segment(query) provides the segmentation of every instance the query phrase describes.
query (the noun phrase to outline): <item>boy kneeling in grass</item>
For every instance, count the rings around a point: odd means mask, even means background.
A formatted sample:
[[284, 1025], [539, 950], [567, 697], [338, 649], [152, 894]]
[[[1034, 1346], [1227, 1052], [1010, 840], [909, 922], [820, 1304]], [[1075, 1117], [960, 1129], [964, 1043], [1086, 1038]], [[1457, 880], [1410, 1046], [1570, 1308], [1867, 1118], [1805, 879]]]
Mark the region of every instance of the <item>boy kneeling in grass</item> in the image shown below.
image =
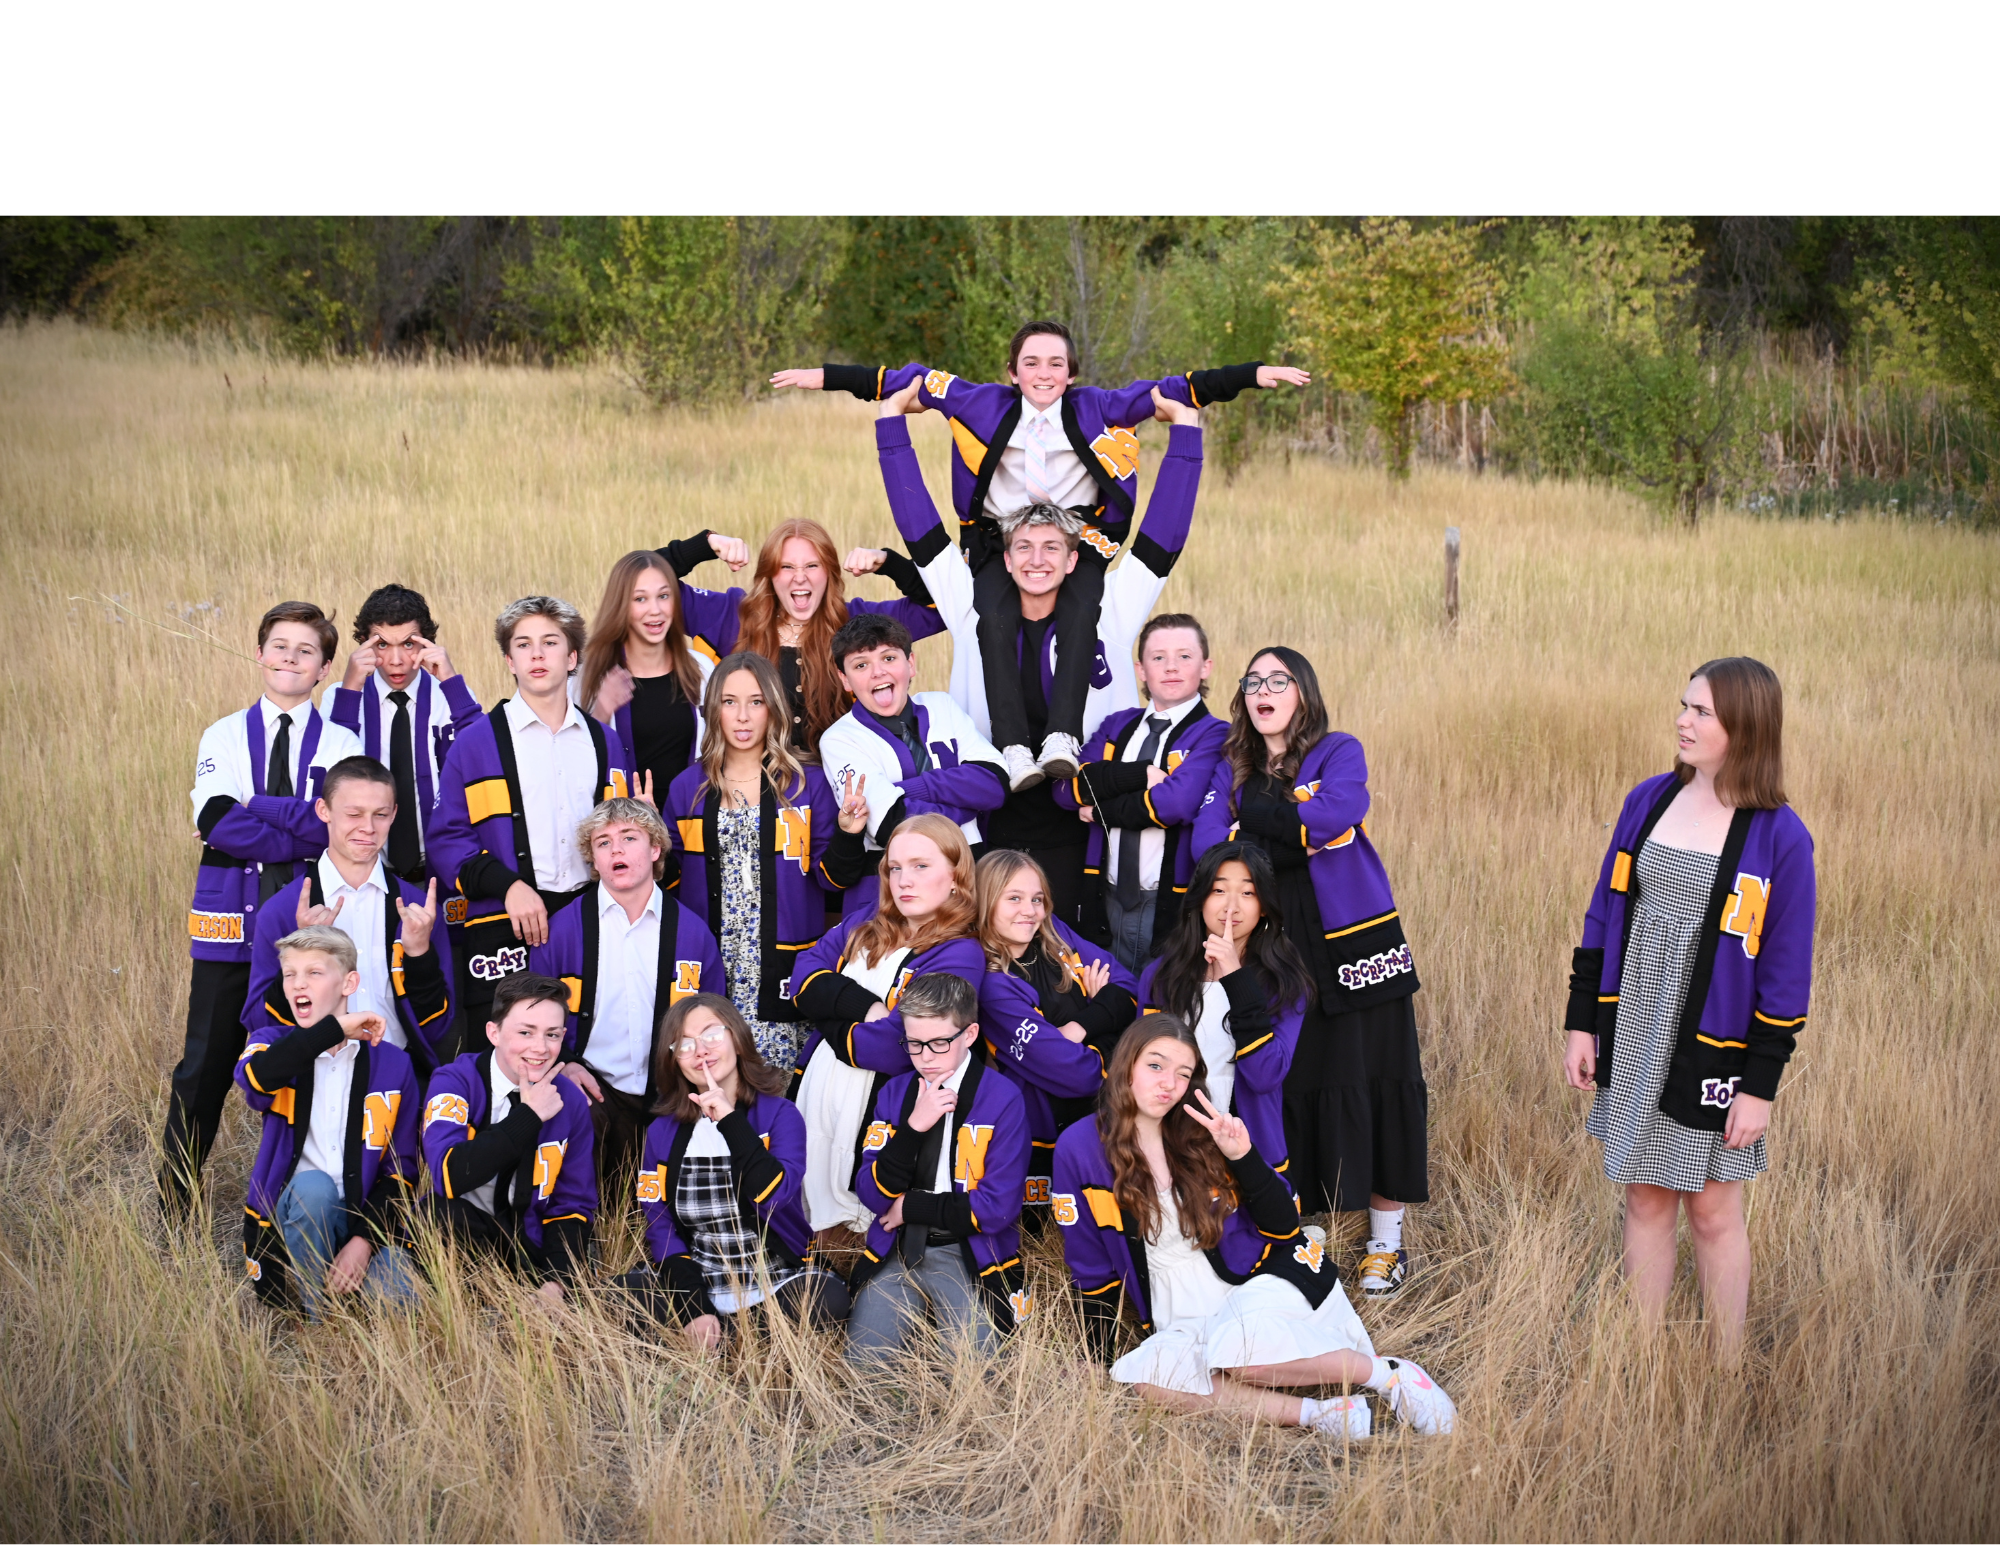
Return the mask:
[[855, 1278], [847, 1357], [857, 1367], [891, 1358], [903, 1349], [916, 1321], [927, 1318], [946, 1336], [968, 1337], [985, 1353], [1031, 1309], [1020, 1258], [1018, 1226], [1030, 1153], [1029, 1125], [1020, 1092], [1008, 1078], [992, 1073], [977, 1052], [976, 993], [956, 974], [935, 972], [914, 977], [897, 1000], [913, 1070], [890, 1079], [877, 1096], [855, 1192], [876, 1216]]
[[429, 1086], [422, 1131], [424, 1155], [432, 1179], [432, 1209], [445, 1235], [462, 1245], [493, 1253], [515, 1270], [539, 1279], [538, 1293], [554, 1305], [587, 1264], [598, 1199], [593, 1130], [588, 1097], [572, 1081], [555, 1076], [564, 1054], [568, 989], [555, 978], [530, 972], [507, 977], [494, 991], [485, 1050], [463, 1054], [437, 1072]]
[[382, 1014], [347, 1012], [347, 998], [360, 987], [356, 947], [348, 934], [330, 926], [310, 926], [287, 934], [276, 946], [286, 1004], [297, 1027], [253, 1040], [237, 1063], [234, 1078], [264, 1123], [246, 1200], [245, 1264], [256, 1291], [268, 1303], [286, 1302], [292, 1285], [309, 1319], [321, 1318], [325, 1297], [361, 1291], [390, 1303], [406, 1303], [414, 1297], [414, 1280], [404, 1242], [418, 1169], [416, 1124], [420, 1095], [410, 1055], [386, 1039]]

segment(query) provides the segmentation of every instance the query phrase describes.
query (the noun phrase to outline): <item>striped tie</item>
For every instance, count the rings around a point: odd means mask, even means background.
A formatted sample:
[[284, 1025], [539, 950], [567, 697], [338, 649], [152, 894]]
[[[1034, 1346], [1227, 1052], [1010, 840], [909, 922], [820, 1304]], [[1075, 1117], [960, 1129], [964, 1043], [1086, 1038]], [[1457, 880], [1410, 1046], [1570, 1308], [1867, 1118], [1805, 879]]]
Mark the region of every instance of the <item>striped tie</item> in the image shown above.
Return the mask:
[[1031, 503], [1053, 503], [1049, 488], [1046, 468], [1048, 417], [1038, 413], [1031, 420], [1026, 453], [1026, 490]]

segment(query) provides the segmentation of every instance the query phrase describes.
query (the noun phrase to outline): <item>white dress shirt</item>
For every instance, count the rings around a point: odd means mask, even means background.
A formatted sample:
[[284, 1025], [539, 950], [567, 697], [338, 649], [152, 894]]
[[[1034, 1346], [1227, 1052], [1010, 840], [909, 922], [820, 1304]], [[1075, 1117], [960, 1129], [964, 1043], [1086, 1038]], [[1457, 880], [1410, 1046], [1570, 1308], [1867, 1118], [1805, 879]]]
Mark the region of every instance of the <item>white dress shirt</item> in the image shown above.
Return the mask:
[[[339, 1045], [319, 1054], [314, 1061], [313, 1096], [309, 1122], [300, 1152], [298, 1168], [320, 1171], [332, 1177], [344, 1197], [345, 1143], [353, 1077], [360, 1043], [345, 1037]], [[348, 1011], [359, 1012], [350, 998]]]
[[[417, 707], [422, 686], [421, 671], [402, 689], [393, 689], [378, 669], [369, 675], [367, 688], [377, 698], [381, 737], [381, 763], [394, 770], [393, 737], [397, 705], [388, 700], [392, 690], [403, 690], [407, 696], [414, 771], [417, 759], [428, 758], [430, 762], [430, 787], [435, 791], [442, 784], [442, 759], [435, 754], [435, 739], [418, 720]], [[433, 678], [431, 704], [432, 724], [449, 724], [451, 711], [442, 693], [442, 683]], [[419, 808], [416, 826], [419, 855], [427, 855], [428, 809]]]
[[[314, 710], [309, 701], [285, 711], [263, 696], [250, 709], [237, 711], [215, 722], [203, 734], [199, 744], [195, 782], [191, 794], [193, 813], [198, 818], [209, 801], [220, 794], [243, 804], [251, 798], [256, 788], [250, 764], [246, 718], [248, 713], [259, 713], [263, 730], [261, 738], [267, 765], [281, 712], [291, 714], [290, 761], [294, 794], [304, 786], [306, 770], [300, 764], [309, 717]], [[344, 758], [362, 754], [361, 742], [353, 733], [322, 715], [321, 737], [310, 766], [323, 771]]]
[[409, 1039], [396, 1009], [388, 962], [388, 944], [383, 935], [385, 912], [388, 902], [387, 878], [379, 856], [370, 877], [358, 888], [346, 883], [328, 852], [316, 860], [325, 906], [342, 903], [333, 924], [355, 942], [360, 988], [348, 997], [350, 1012], [373, 1012], [382, 1016], [386, 1027], [384, 1039], [405, 1050]]
[[522, 877], [544, 891], [566, 892], [580, 888], [591, 876], [577, 845], [577, 829], [598, 802], [597, 763], [593, 740], [580, 709], [573, 701], [566, 701], [566, 716], [560, 729], [552, 732], [518, 692], [507, 702], [507, 717], [512, 734], [535, 875]]
[[[1170, 721], [1162, 731], [1154, 761], [1163, 767], [1166, 748], [1179, 726], [1201, 703], [1199, 693], [1184, 703], [1169, 709], [1145, 709], [1136, 723], [1120, 756], [1120, 762], [1137, 762], [1147, 735], [1146, 718], [1163, 717]], [[1166, 838], [1164, 829], [1149, 824], [1140, 831], [1140, 878], [1142, 891], [1156, 891], [1159, 885]], [[1105, 876], [1108, 884], [1115, 885], [1119, 874], [1119, 853], [1118, 828], [1106, 828]]]
[[[997, 518], [1010, 515], [1036, 502], [1049, 502], [1065, 508], [1095, 508], [1099, 501], [1094, 480], [1067, 438], [1062, 419], [1062, 401], [1060, 397], [1045, 410], [1036, 410], [1023, 396], [1020, 419], [1008, 441], [988, 488], [986, 513]], [[1030, 485], [1030, 458], [1035, 438], [1039, 433], [1043, 460], [1042, 497]]]
[[[501, 1072], [497, 1054], [490, 1062], [490, 1102], [487, 1126], [498, 1125], [511, 1114], [516, 1087]], [[494, 1212], [495, 1192], [499, 1175], [466, 1193], [464, 1200], [491, 1216]]]
[[1227, 991], [1219, 982], [1205, 982], [1202, 989], [1201, 1008], [1195, 1031], [1206, 1069], [1206, 1089], [1217, 1110], [1231, 1113], [1235, 1075], [1234, 1061], [1236, 1052], [1235, 1039], [1225, 1023], [1230, 1009]]
[[622, 905], [601, 882], [594, 896], [600, 915], [595, 1012], [586, 1057], [587, 1064], [615, 1087], [628, 1094], [644, 1095], [652, 1044], [663, 894], [655, 883], [637, 921], [629, 920]]
[[[935, 1192], [943, 1193], [952, 1191], [953, 1129], [955, 1111], [945, 1113], [940, 1119], [943, 1127], [935, 1182], [929, 1189]], [[971, 1055], [969, 1051], [955, 1070], [942, 1080], [942, 1087], [956, 1092], [960, 1089], [970, 1063]]]

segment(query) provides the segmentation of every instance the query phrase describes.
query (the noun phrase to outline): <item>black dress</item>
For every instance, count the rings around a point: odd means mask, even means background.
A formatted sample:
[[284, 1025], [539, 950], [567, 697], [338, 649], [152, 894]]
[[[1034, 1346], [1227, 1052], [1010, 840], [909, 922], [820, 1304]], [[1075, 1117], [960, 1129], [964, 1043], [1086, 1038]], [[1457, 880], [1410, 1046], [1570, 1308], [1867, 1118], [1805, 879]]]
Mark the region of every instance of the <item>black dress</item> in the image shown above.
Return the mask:
[[[1257, 804], [1290, 804], [1288, 784], [1268, 772], [1248, 780], [1238, 799], [1244, 817], [1238, 837], [1264, 849], [1272, 860], [1285, 932], [1302, 954], [1320, 990], [1306, 1013], [1284, 1092], [1284, 1116], [1290, 1163], [1287, 1174], [1306, 1213], [1365, 1209], [1371, 1192], [1401, 1203], [1427, 1202], [1427, 1090], [1422, 1073], [1413, 1003], [1414, 977], [1402, 978], [1392, 996], [1329, 1013], [1323, 1004], [1351, 1002], [1355, 996], [1339, 983], [1308, 867], [1310, 857], [1295, 843], [1261, 837], [1254, 829]], [[1297, 816], [1289, 815], [1290, 829], [1296, 834]]]
[[689, 766], [695, 747], [695, 709], [682, 690], [677, 676], [671, 672], [658, 677], [635, 677], [631, 713], [635, 745], [631, 748], [635, 770], [642, 783], [650, 772], [655, 803], [664, 803], [671, 781]]

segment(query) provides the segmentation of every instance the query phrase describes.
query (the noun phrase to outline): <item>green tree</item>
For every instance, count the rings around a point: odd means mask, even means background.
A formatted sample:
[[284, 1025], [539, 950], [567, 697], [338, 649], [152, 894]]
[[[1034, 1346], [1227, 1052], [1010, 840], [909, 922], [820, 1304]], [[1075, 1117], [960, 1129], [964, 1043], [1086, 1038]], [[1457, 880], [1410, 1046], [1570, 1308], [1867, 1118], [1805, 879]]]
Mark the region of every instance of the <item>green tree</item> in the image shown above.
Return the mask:
[[1537, 230], [1525, 270], [1514, 285], [1521, 342], [1516, 368], [1522, 388], [1513, 412], [1515, 440], [1534, 470], [1556, 474], [1605, 476], [1661, 498], [1690, 526], [1738, 465], [1744, 448], [1743, 413], [1748, 353], [1740, 333], [1705, 321], [1695, 287], [1701, 258], [1687, 225], [1654, 218], [1585, 218]]
[[1495, 398], [1509, 387], [1506, 344], [1499, 335], [1497, 308], [1505, 287], [1499, 268], [1481, 254], [1482, 227], [1444, 223], [1419, 229], [1406, 220], [1368, 219], [1357, 232], [1318, 226], [1309, 233], [1304, 261], [1286, 267], [1273, 285], [1290, 322], [1290, 344], [1329, 386], [1366, 395], [1374, 422], [1388, 449], [1390, 469], [1400, 479], [1409, 475], [1417, 407], [1422, 403]]
[[807, 355], [816, 341], [825, 292], [839, 270], [843, 233], [838, 222], [808, 217], [631, 217], [620, 221], [609, 272], [605, 342], [636, 385], [658, 404], [700, 403], [755, 396], [770, 371]]
[[972, 256], [967, 221], [954, 217], [861, 217], [849, 221], [848, 250], [841, 277], [828, 296], [824, 322], [827, 343], [835, 353], [865, 363], [947, 363], [959, 307], [958, 276]]

